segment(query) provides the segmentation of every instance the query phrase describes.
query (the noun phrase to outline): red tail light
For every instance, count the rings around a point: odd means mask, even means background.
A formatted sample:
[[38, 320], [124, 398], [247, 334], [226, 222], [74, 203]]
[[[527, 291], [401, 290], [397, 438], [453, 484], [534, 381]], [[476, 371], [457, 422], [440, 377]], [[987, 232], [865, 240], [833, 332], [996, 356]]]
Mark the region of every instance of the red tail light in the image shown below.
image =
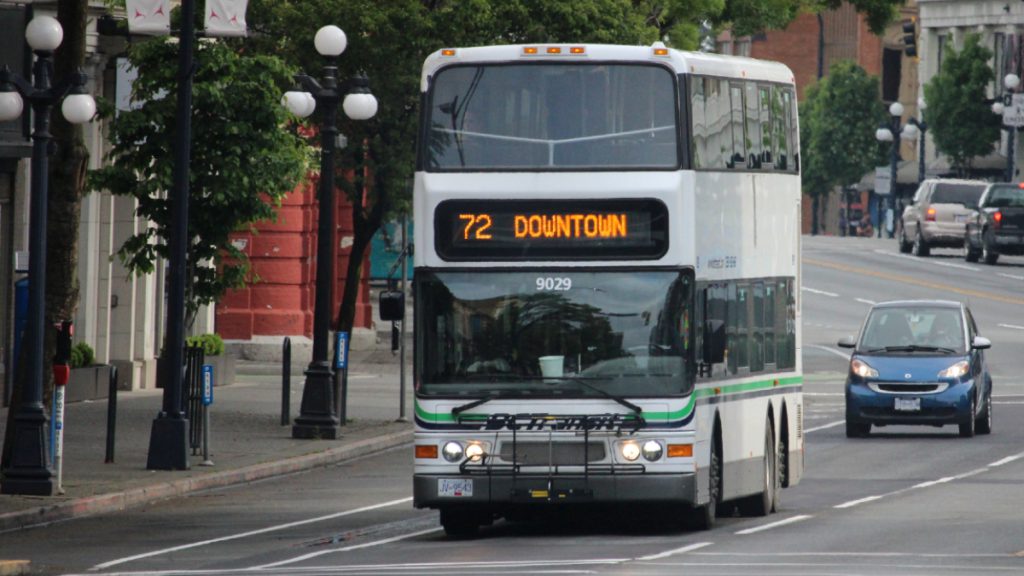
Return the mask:
[[1002, 217], [1001, 211], [995, 211], [992, 215], [995, 226], [998, 227], [1000, 226]]
[[934, 208], [928, 208], [926, 214], [925, 220], [933, 222], [936, 221], [936, 209]]

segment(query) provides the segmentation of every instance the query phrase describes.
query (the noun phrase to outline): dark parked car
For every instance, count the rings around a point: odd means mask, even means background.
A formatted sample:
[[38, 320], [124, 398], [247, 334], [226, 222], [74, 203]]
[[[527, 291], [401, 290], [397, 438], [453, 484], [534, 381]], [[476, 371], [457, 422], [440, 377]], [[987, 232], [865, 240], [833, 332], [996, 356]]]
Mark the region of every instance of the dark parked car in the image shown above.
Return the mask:
[[996, 264], [1000, 254], [1024, 254], [1024, 184], [1006, 183], [995, 183], [988, 186], [980, 199], [976, 208], [968, 218], [964, 237], [965, 259], [970, 262], [976, 262], [980, 257], [986, 264]]
[[897, 227], [897, 238], [900, 252], [907, 253], [912, 251], [916, 256], [928, 256], [932, 247], [961, 247], [963, 243], [964, 227], [969, 215], [985, 189], [986, 183], [982, 181], [946, 179], [927, 179], [921, 183], [911, 202], [904, 210]]
[[899, 301], [876, 304], [869, 311], [858, 338], [848, 337], [839, 342], [839, 346], [853, 349], [845, 388], [846, 406], [846, 433], [848, 437], [868, 436], [872, 427], [898, 424], [942, 426], [948, 424], [958, 424], [960, 435], [964, 437], [990, 433], [992, 428], [992, 381], [986, 364], [983, 350], [990, 348], [991, 342], [978, 334], [977, 326], [968, 308], [960, 302], [929, 301]]

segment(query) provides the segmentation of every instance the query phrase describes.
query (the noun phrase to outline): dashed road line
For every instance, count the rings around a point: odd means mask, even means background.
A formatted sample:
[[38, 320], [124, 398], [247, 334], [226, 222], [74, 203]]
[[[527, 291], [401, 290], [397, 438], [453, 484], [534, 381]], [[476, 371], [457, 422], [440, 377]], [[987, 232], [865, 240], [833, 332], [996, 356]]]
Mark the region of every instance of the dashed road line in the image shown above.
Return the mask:
[[1000, 323], [1001, 324], [997, 324], [997, 326], [1010, 329], [1020, 330], [1024, 330], [1024, 326], [1008, 324], [1004, 324]]
[[736, 535], [747, 535], [767, 530], [805, 520], [814, 517], [810, 515], [798, 515], [775, 522], [735, 532]]
[[678, 548], [655, 554], [640, 557], [633, 559], [636, 561], [651, 561], [660, 559], [675, 555], [687, 553], [713, 544], [712, 542], [701, 542]]
[[803, 291], [809, 292], [811, 293], [835, 298], [839, 296], [838, 294], [821, 290], [814, 289], [806, 286], [802, 286], [801, 289]]

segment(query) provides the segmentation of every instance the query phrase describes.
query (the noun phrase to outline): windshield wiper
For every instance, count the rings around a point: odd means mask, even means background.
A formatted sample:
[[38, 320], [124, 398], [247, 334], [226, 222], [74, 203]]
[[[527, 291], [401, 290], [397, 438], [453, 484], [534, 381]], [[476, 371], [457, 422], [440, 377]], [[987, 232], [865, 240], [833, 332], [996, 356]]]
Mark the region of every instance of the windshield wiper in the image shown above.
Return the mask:
[[[596, 392], [606, 398], [610, 399], [631, 410], [637, 415], [642, 426], [645, 422], [642, 416], [643, 409], [639, 406], [619, 396], [613, 394], [587, 381], [588, 379], [607, 380], [607, 378], [591, 378], [576, 376], [560, 376], [562, 377], [544, 378], [547, 383], [555, 384], [559, 381], [569, 381], [580, 384], [584, 387]], [[547, 380], [555, 380], [555, 382], [547, 382]]]
[[490, 401], [504, 397], [506, 395], [498, 394], [491, 394], [486, 396], [485, 396], [456, 407], [452, 408], [451, 413], [454, 417], [465, 411], [474, 408]]

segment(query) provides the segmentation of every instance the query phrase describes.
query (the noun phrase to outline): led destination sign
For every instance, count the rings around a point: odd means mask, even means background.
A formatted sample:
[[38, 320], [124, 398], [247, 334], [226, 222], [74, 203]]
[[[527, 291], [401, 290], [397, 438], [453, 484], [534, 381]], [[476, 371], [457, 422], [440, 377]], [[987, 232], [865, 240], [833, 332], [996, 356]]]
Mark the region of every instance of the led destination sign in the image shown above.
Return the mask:
[[668, 219], [666, 205], [654, 199], [617, 199], [613, 200], [503, 201], [447, 201], [440, 204], [435, 213], [435, 245], [438, 253], [444, 260], [526, 260], [581, 259], [586, 260], [657, 259], [666, 252], [668, 239]]

